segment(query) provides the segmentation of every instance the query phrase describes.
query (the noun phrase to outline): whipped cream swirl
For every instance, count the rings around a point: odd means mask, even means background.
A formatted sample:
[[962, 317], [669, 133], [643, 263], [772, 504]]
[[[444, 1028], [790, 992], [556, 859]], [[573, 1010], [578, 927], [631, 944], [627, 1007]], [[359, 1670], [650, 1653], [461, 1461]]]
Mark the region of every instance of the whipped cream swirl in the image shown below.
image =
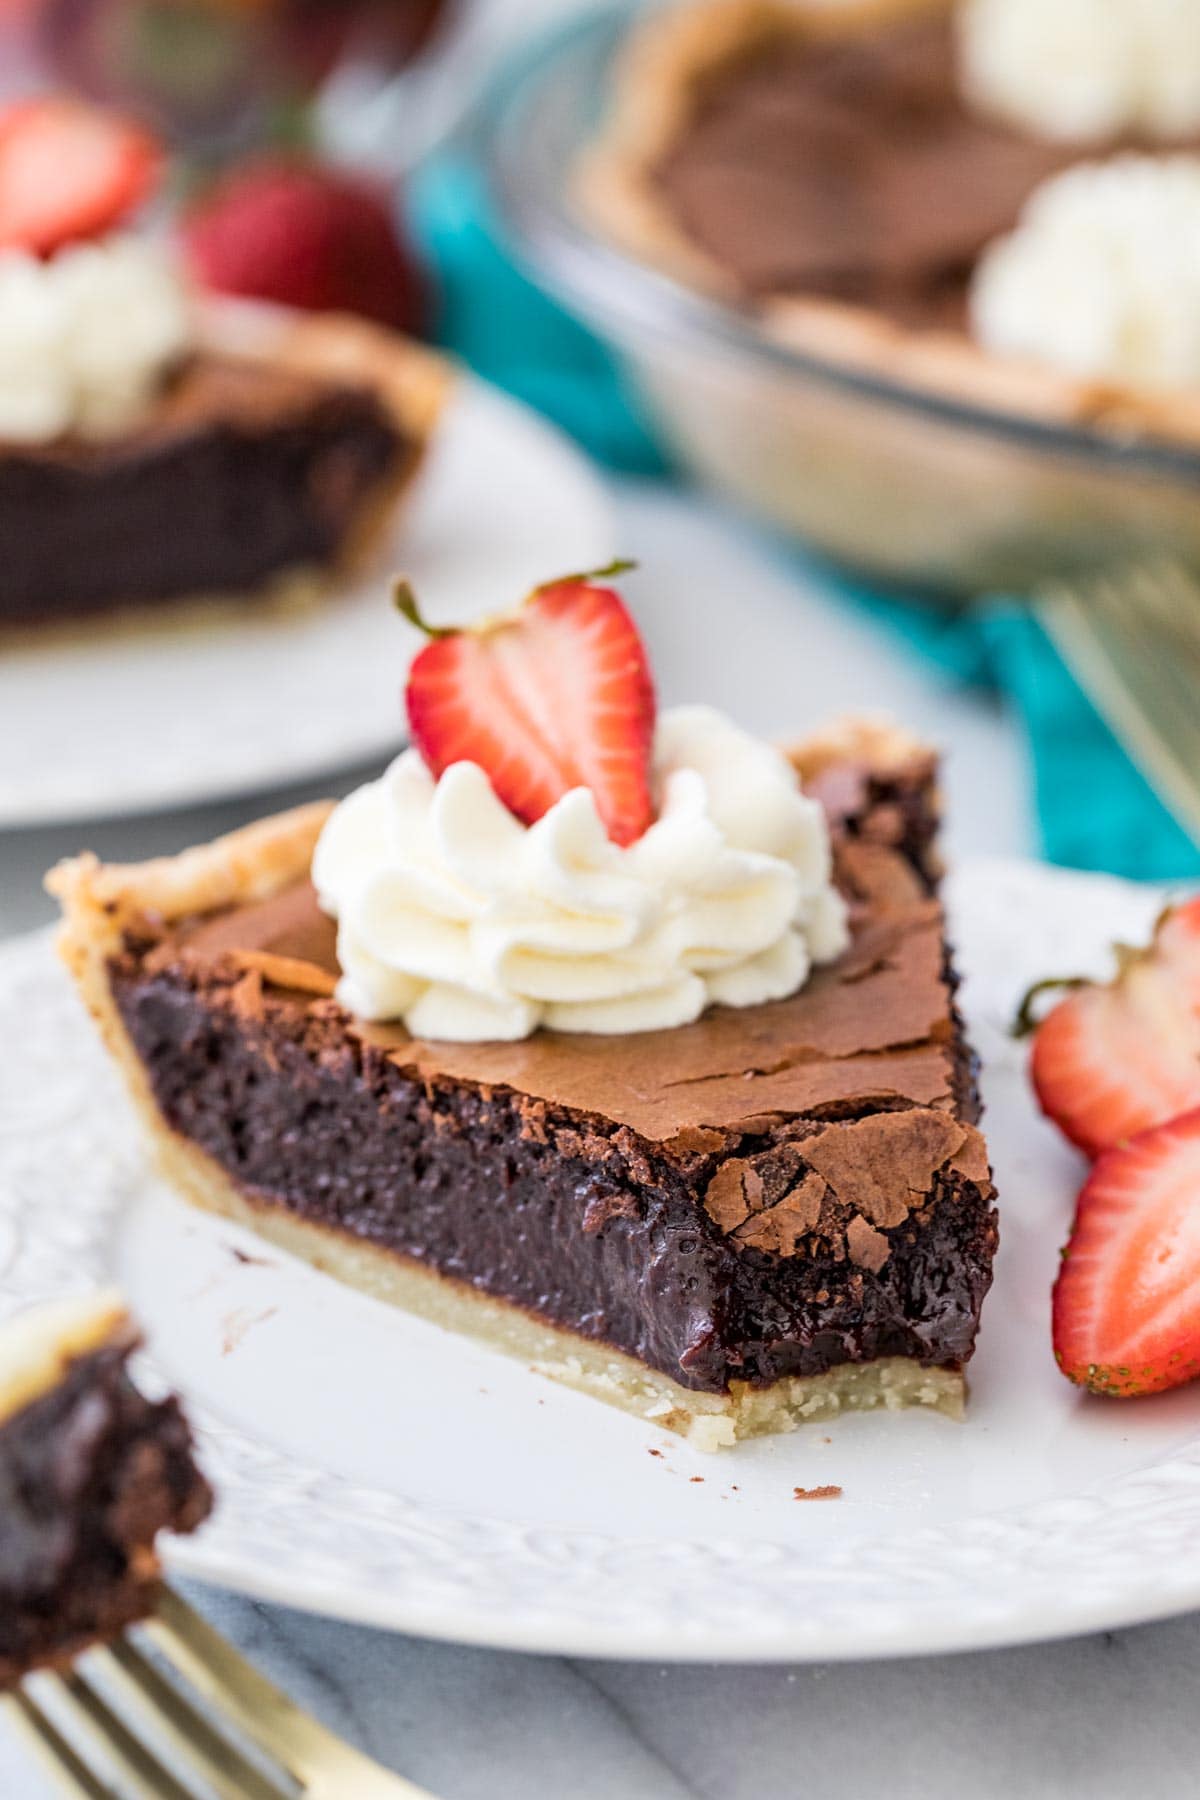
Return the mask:
[[1195, 0], [966, 0], [959, 12], [964, 87], [975, 104], [1044, 139], [1087, 142], [1112, 140], [1131, 132], [1169, 139], [1200, 129], [1200, 29]]
[[828, 831], [820, 804], [805, 797], [787, 758], [705, 707], [665, 711], [658, 723], [653, 761], [659, 816], [641, 838], [623, 849], [607, 837], [588, 789], [570, 791], [531, 827], [508, 812], [477, 765], [459, 762], [435, 781], [416, 751], [403, 752], [383, 777], [356, 790], [331, 814], [316, 848], [312, 873], [322, 906], [337, 919], [342, 1002], [362, 1018], [402, 1021], [415, 1036], [455, 1040], [520, 1039], [541, 1025], [565, 1031], [616, 1034], [675, 1027], [694, 1019], [712, 1002], [741, 1007], [783, 997], [802, 987], [813, 963], [836, 957], [848, 939], [844, 904], [832, 884]]
[[115, 237], [68, 247], [44, 261], [18, 251], [0, 252], [0, 438], [20, 442], [47, 442], [70, 432], [96, 438], [119, 433], [137, 423], [170, 367], [184, 355], [194, 339], [188, 286], [168, 247], [140, 237]]
[[1027, 204], [1016, 231], [987, 250], [977, 269], [971, 297], [972, 324], [977, 338], [992, 352], [1035, 359], [1078, 376], [1166, 389], [1200, 386], [1200, 156], [1154, 157], [1131, 155], [1074, 167], [1041, 186]]

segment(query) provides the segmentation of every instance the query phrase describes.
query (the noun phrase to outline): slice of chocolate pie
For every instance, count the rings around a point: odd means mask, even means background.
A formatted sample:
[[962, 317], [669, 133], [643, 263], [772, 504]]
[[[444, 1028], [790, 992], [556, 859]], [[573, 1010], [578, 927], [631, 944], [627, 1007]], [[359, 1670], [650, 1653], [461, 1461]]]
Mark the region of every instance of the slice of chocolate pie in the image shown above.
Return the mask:
[[144, 130], [104, 109], [64, 95], [42, 95], [0, 109], [0, 635], [139, 608], [303, 598], [336, 582], [382, 537], [425, 449], [446, 391], [446, 368], [437, 356], [363, 320], [317, 313], [292, 320], [231, 301], [204, 303], [172, 242], [130, 225], [161, 176], [165, 158]]
[[154, 1539], [162, 1530], [193, 1531], [210, 1512], [212, 1494], [193, 1462], [190, 1433], [176, 1400], [150, 1402], [133, 1385], [125, 1367], [139, 1337], [121, 1302], [112, 1294], [51, 1304], [17, 1316], [0, 1330], [0, 1687], [11, 1685], [34, 1667], [64, 1663], [92, 1643], [105, 1640], [152, 1609], [159, 1568]]
[[437, 630], [410, 669], [407, 708], [415, 747], [347, 800], [274, 817], [181, 856], [123, 869], [80, 857], [49, 878], [66, 914], [61, 949], [138, 1103], [165, 1173], [194, 1203], [230, 1217], [364, 1290], [491, 1341], [549, 1373], [711, 1447], [847, 1408], [924, 1404], [957, 1415], [997, 1241], [992, 1185], [937, 892], [935, 757], [894, 730], [852, 723], [798, 747], [790, 759], [704, 707], [657, 711], [643, 644], [617, 593], [574, 576], [535, 591], [520, 609], [467, 631]]
[[366, 560], [394, 522], [396, 505], [419, 467], [447, 390], [449, 370], [435, 354], [364, 322], [341, 317], [302, 318], [249, 332], [231, 309], [216, 306], [206, 328], [128, 429], [96, 436], [72, 431], [43, 443], [6, 441], [0, 420], [0, 629], [41, 627], [123, 610], [192, 602], [237, 607], [252, 599], [296, 600], [315, 595]]
[[0, 108], [0, 633], [24, 632], [119, 611], [194, 603], [240, 607], [253, 598], [300, 598], [337, 581], [381, 537], [421, 459], [445, 393], [448, 371], [435, 355], [379, 327], [329, 313], [294, 318], [229, 301], [203, 303], [177, 246], [138, 227], [134, 216], [156, 189], [165, 157], [140, 126], [79, 99], [48, 94]]

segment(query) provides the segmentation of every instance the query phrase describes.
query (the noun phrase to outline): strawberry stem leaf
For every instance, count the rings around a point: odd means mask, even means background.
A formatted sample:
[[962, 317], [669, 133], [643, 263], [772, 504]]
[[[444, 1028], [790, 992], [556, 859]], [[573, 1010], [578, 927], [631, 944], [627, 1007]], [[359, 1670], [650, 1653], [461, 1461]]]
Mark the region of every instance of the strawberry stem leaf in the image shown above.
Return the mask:
[[[435, 626], [426, 620], [421, 610], [411, 583], [406, 578], [398, 578], [393, 585], [393, 604], [399, 613], [431, 641], [460, 635], [465, 628], [457, 626]], [[636, 562], [629, 559], [616, 559], [604, 567], [563, 575], [538, 585], [531, 592], [530, 599], [551, 589], [564, 585], [612, 578], [637, 568]], [[474, 629], [485, 629], [505, 620], [494, 619], [489, 621], [481, 621]]]
[[394, 582], [392, 599], [394, 607], [406, 620], [431, 640], [436, 640], [459, 635], [460, 627], [440, 627], [430, 624], [423, 616], [413, 588], [407, 579], [399, 578]]
[[638, 565], [634, 559], [616, 558], [606, 566], [569, 573], [539, 584], [534, 588], [533, 593], [537, 594], [566, 584], [591, 582], [613, 578], [636, 569]]
[[1031, 1034], [1039, 1027], [1043, 1017], [1035, 1009], [1037, 1001], [1046, 993], [1075, 991], [1095, 984], [1086, 977], [1051, 977], [1040, 980], [1032, 985], [1024, 995], [1010, 1029], [1010, 1035], [1018, 1040]]
[[[1034, 1010], [1036, 1001], [1045, 993], [1056, 991], [1072, 991], [1095, 984], [1092, 979], [1083, 977], [1052, 977], [1036, 982], [1023, 997], [1011, 1028], [1011, 1035], [1018, 1039], [1035, 1032], [1042, 1019]], [[1113, 942], [1112, 949], [1117, 968], [1116, 981], [1120, 981], [1136, 966], [1153, 956], [1159, 934], [1178, 908], [1169, 902], [1160, 912], [1155, 922], [1149, 945], [1130, 945], [1119, 941]]]

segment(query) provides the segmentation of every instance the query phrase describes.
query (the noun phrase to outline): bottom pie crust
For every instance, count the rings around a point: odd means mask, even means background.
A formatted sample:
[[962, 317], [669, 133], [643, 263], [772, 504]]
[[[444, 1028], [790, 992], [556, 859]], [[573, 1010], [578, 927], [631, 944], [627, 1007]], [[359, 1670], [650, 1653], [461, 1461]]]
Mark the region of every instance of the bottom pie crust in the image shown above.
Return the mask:
[[689, 1390], [626, 1354], [567, 1330], [546, 1325], [512, 1304], [383, 1249], [293, 1215], [279, 1204], [249, 1199], [204, 1152], [153, 1121], [154, 1146], [163, 1175], [190, 1203], [248, 1228], [259, 1237], [351, 1287], [458, 1334], [469, 1336], [528, 1364], [534, 1372], [605, 1401], [684, 1438], [697, 1449], [713, 1452], [749, 1437], [795, 1430], [800, 1424], [830, 1418], [842, 1412], [923, 1405], [961, 1420], [966, 1387], [961, 1371], [923, 1366], [901, 1356], [838, 1366], [818, 1376], [787, 1377], [761, 1388], [734, 1382], [726, 1395]]

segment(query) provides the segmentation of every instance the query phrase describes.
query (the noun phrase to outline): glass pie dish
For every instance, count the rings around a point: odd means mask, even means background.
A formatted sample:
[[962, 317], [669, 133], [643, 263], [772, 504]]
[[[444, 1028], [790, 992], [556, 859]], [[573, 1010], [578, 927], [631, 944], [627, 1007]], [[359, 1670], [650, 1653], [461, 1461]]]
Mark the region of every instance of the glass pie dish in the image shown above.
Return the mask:
[[976, 391], [960, 398], [934, 355], [922, 380], [920, 357], [909, 358], [899, 379], [844, 340], [833, 355], [795, 346], [745, 311], [701, 293], [625, 253], [592, 227], [573, 178], [604, 114], [615, 63], [634, 14], [618, 6], [557, 27], [496, 84], [484, 113], [485, 149], [500, 214], [515, 249], [538, 282], [614, 347], [664, 441], [691, 474], [801, 542], [874, 581], [950, 598], [1000, 589], [1024, 590], [1049, 577], [1079, 574], [1121, 558], [1167, 553], [1200, 568], [1200, 433], [1156, 432], [1113, 408], [1099, 421], [1056, 420], [1021, 402], [1029, 377], [991, 404]]

